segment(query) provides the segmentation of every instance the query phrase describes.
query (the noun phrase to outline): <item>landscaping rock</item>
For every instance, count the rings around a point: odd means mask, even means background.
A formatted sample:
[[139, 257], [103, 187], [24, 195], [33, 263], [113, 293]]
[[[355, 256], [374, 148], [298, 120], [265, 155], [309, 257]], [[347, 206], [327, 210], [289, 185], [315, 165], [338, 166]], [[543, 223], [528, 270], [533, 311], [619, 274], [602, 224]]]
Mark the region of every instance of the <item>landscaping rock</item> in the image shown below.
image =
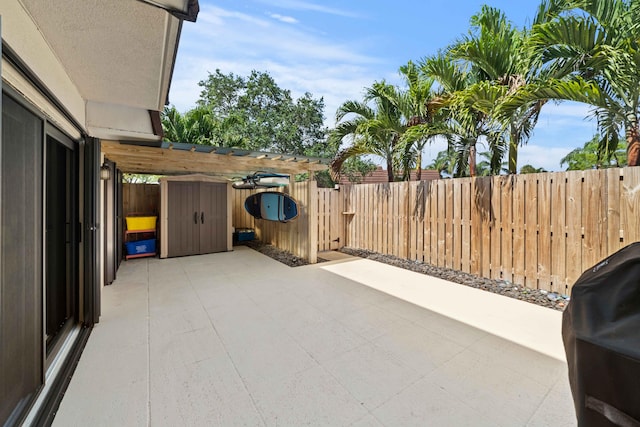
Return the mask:
[[[476, 288], [546, 307], [562, 311], [564, 310], [568, 301], [568, 297], [565, 299], [558, 294], [517, 285], [507, 280], [495, 280], [484, 278], [452, 269], [442, 268], [431, 265], [418, 261], [407, 260], [393, 256], [381, 254], [365, 250], [350, 248], [341, 248], [341, 252], [355, 256], [371, 259], [376, 261], [439, 278], [460, 284]], [[558, 297], [553, 300], [547, 297], [552, 294]]]
[[257, 240], [249, 241], [237, 243], [239, 244], [247, 246], [267, 256], [291, 267], [303, 266], [310, 264], [306, 260], [299, 258], [288, 252], [262, 242]]

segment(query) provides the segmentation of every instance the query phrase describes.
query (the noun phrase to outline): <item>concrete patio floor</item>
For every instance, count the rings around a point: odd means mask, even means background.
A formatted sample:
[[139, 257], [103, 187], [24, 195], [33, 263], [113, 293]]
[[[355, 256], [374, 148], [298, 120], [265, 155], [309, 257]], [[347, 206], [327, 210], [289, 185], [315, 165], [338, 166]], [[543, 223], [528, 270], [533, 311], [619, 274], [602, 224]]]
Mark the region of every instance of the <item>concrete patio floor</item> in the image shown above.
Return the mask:
[[123, 262], [116, 281], [102, 291], [103, 313], [88, 342], [53, 424], [59, 426], [259, 426], [263, 425], [380, 426], [576, 426], [560, 338], [560, 313], [551, 310], [356, 257], [292, 269], [246, 247], [236, 247], [233, 252], [172, 259], [141, 259]]

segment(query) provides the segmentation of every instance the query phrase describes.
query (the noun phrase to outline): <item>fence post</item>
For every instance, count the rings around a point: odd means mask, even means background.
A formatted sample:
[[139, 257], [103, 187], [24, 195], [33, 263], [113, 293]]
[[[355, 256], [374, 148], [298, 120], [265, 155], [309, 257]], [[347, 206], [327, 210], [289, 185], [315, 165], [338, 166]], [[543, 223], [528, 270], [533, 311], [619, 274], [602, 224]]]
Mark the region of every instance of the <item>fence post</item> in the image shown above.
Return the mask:
[[408, 260], [409, 256], [409, 243], [411, 234], [410, 233], [410, 181], [404, 181], [404, 195], [406, 201], [404, 207], [405, 232], [404, 239], [402, 246], [402, 257]]
[[318, 217], [319, 213], [318, 208], [318, 199], [317, 182], [311, 179], [308, 181], [307, 202], [308, 228], [307, 233], [307, 250], [309, 263], [313, 264], [317, 263], [318, 245]]

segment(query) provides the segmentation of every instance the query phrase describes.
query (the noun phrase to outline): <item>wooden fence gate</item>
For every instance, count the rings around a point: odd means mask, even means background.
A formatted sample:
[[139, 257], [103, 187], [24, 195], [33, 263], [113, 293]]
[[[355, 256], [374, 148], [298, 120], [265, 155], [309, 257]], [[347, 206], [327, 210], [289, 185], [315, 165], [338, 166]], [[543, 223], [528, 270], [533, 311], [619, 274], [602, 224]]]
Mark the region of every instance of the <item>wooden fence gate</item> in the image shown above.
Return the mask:
[[343, 198], [339, 190], [323, 188], [317, 189], [318, 207], [318, 252], [322, 251], [335, 250], [345, 246], [344, 239], [344, 229], [343, 218], [344, 214], [343, 203]]

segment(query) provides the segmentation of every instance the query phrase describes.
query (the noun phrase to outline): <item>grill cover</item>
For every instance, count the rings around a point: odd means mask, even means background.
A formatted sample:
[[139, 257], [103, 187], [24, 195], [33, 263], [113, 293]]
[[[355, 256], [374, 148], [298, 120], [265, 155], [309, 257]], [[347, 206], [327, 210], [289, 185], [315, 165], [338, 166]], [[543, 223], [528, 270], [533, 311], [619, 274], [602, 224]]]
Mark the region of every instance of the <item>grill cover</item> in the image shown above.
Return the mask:
[[574, 285], [571, 294], [571, 299], [563, 315], [562, 334], [568, 364], [569, 378], [579, 426], [629, 426], [640, 427], [640, 242], [636, 242], [622, 249], [583, 273]]

